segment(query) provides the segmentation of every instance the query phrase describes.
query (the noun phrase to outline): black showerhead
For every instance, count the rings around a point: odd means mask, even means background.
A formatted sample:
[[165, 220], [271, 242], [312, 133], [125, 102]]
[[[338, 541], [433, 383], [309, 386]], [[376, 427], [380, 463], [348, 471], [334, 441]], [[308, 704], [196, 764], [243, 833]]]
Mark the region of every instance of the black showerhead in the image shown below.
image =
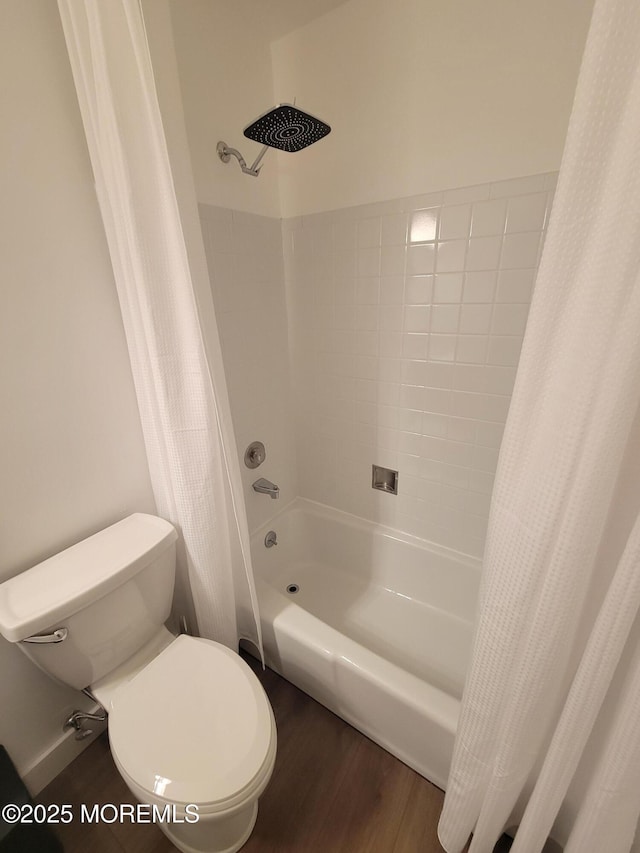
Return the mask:
[[237, 159], [243, 172], [257, 178], [260, 172], [259, 165], [269, 147], [290, 152], [299, 151], [311, 145], [330, 133], [331, 129], [329, 125], [289, 104], [282, 104], [275, 107], [257, 119], [244, 130], [245, 137], [263, 144], [263, 148], [252, 165], [248, 166], [239, 151], [230, 147], [222, 140], [217, 143], [217, 155], [223, 163], [228, 163], [232, 155]]
[[330, 126], [309, 114], [298, 109], [294, 106], [286, 104], [281, 104], [258, 118], [244, 130], [245, 137], [271, 147], [289, 152], [295, 152], [303, 149], [319, 140], [331, 132]]

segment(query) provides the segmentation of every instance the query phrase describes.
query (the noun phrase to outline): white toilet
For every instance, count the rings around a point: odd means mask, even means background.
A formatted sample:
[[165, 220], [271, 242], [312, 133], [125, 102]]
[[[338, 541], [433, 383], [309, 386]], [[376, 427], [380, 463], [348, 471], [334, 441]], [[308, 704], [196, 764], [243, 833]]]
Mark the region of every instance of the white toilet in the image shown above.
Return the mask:
[[0, 585], [0, 631], [7, 640], [14, 642], [45, 672], [76, 689], [86, 688], [109, 711], [108, 728], [113, 759], [134, 797], [173, 819], [157, 824], [183, 853], [231, 853], [240, 849], [250, 835], [257, 817], [258, 799], [270, 779], [276, 755], [276, 728], [271, 706], [257, 677], [240, 657], [217, 642], [183, 635], [175, 637], [163, 626], [170, 613], [175, 574], [175, 530], [170, 523], [148, 514], [134, 514]]

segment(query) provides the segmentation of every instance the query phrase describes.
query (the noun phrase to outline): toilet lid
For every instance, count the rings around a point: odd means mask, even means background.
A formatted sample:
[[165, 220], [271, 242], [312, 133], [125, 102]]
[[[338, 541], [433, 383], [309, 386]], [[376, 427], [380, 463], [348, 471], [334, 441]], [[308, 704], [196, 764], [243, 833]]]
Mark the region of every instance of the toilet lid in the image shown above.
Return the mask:
[[272, 736], [272, 714], [266, 695], [256, 676], [238, 655], [220, 644], [199, 638], [179, 636], [135, 677], [116, 691], [109, 717], [109, 738], [114, 757], [134, 783], [154, 796], [180, 803], [215, 804], [233, 798], [253, 781], [268, 757]]

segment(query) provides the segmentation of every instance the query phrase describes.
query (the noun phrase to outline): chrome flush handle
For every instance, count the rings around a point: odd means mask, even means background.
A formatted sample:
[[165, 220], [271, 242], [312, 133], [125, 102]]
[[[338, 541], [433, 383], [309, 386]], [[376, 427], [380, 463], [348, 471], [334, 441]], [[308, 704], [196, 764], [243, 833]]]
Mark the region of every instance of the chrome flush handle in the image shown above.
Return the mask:
[[39, 644], [58, 643], [64, 641], [68, 635], [68, 629], [64, 627], [53, 630], [53, 633], [44, 635], [35, 635], [25, 638], [22, 642]]

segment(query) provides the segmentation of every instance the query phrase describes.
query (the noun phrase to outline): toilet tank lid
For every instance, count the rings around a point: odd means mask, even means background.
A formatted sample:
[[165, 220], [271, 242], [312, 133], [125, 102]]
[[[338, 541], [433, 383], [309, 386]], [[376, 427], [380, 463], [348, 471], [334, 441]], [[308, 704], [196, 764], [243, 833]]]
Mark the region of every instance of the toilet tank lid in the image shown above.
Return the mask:
[[0, 584], [0, 633], [10, 642], [17, 642], [51, 627], [64, 627], [61, 621], [124, 583], [154, 560], [175, 542], [178, 534], [171, 523], [150, 514], [136, 513], [106, 528], [10, 579]]

